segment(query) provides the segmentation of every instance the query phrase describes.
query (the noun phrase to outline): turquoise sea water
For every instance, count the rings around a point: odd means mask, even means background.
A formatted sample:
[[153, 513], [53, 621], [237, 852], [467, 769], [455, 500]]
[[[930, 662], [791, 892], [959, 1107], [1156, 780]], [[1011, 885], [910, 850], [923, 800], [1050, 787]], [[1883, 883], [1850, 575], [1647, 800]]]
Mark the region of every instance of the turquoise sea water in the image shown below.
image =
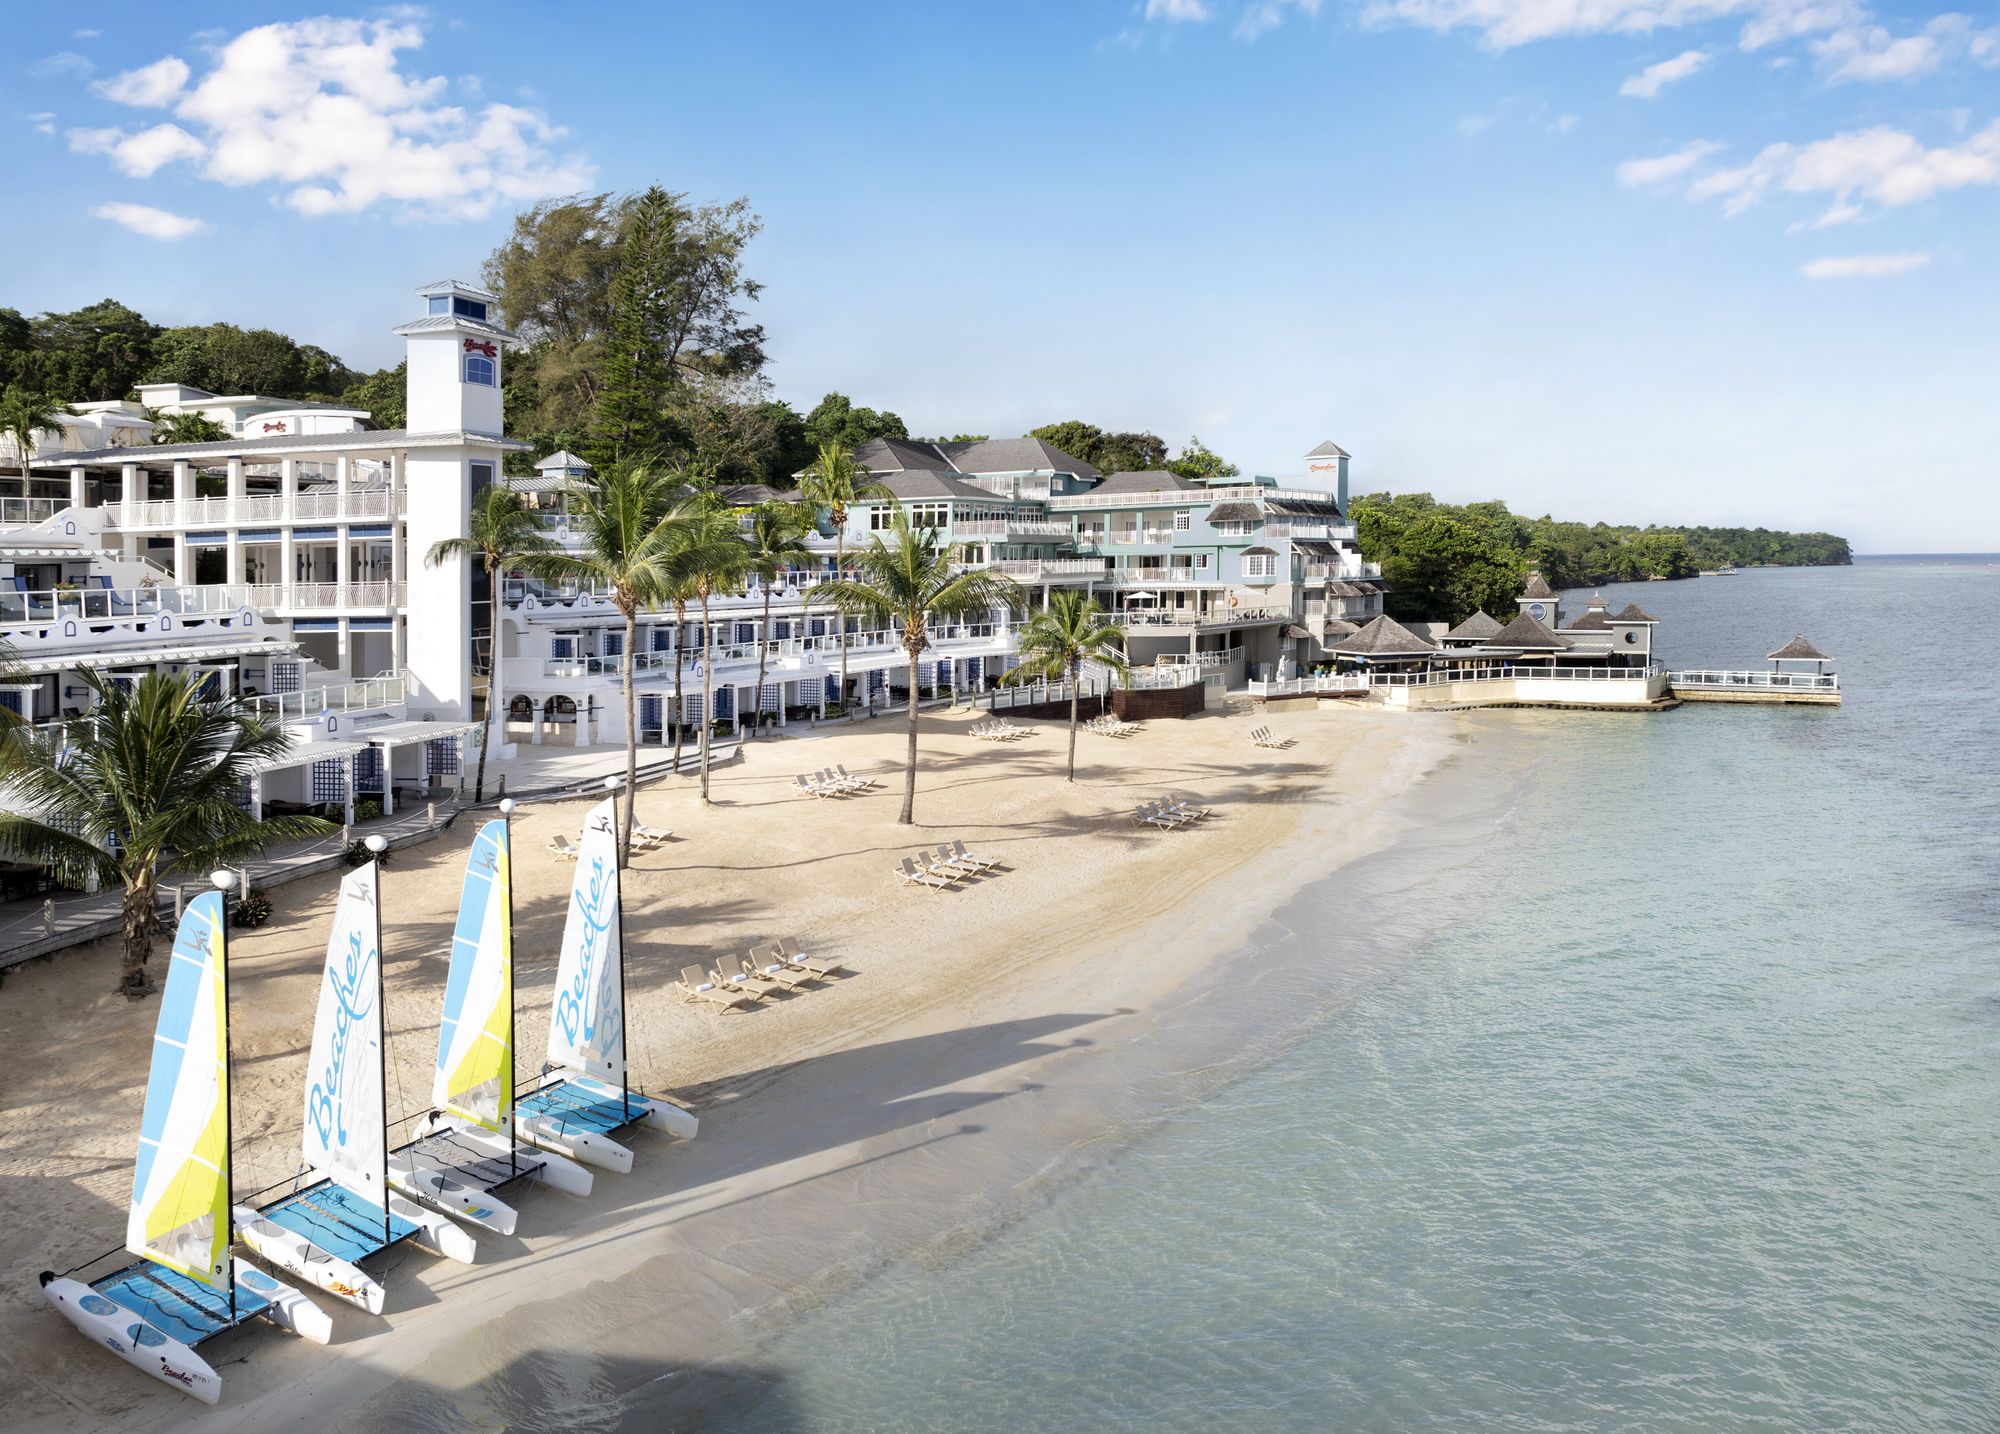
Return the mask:
[[[1234, 1078], [1165, 1118], [991, 1239], [943, 1266], [894, 1267], [777, 1334], [748, 1364], [767, 1373], [693, 1428], [721, 1430], [2000, 1430], [2000, 683], [2000, 559], [1891, 561], [1606, 590], [1659, 616], [1669, 665], [1749, 665], [1799, 631], [1839, 657], [1848, 699], [1843, 709], [1690, 707], [1660, 716], [1481, 714], [1454, 825], [1339, 875], [1257, 930], [1257, 957], [1312, 1009]], [[623, 1427], [658, 1428], [641, 1395], [623, 1409]], [[1311, 978], [1315, 965], [1356, 973], [1338, 982]]]

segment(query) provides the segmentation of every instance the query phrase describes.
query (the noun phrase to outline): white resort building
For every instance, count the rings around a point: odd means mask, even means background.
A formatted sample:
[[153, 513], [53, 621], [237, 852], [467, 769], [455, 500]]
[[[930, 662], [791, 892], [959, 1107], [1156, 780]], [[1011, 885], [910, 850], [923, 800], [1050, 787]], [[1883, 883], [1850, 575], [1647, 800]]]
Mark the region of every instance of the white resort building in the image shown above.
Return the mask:
[[[510, 577], [494, 595], [468, 560], [424, 561], [436, 541], [462, 534], [473, 495], [499, 481], [527, 493], [557, 543], [573, 543], [560, 494], [588, 468], [567, 452], [541, 460], [533, 477], [504, 475], [506, 457], [529, 447], [503, 435], [500, 379], [515, 337], [499, 325], [495, 296], [451, 280], [420, 289], [422, 313], [395, 331], [407, 343], [407, 427], [388, 430], [360, 410], [260, 396], [217, 396], [179, 385], [146, 385], [137, 402], [86, 404], [28, 458], [0, 446], [0, 637], [19, 657], [0, 704], [37, 724], [82, 717], [91, 702], [79, 672], [207, 671], [219, 688], [252, 696], [300, 740], [287, 766], [259, 779], [251, 803], [338, 807], [456, 784], [492, 675], [507, 717], [491, 758], [503, 764], [516, 743], [622, 744], [621, 618], [601, 593]], [[893, 509], [1019, 583], [1034, 602], [1061, 587], [1091, 591], [1127, 625], [1144, 686], [1208, 686], [1287, 681], [1335, 661], [1339, 646], [1382, 613], [1380, 571], [1362, 561], [1346, 513], [1349, 454], [1327, 442], [1306, 455], [1309, 478], [1188, 481], [1166, 472], [1104, 474], [1035, 438], [963, 443], [869, 442], [855, 455], [887, 494], [851, 506], [844, 538], [850, 551], [890, 525]], [[916, 685], [937, 695], [985, 690], [1013, 661], [1013, 612], [943, 628], [913, 673], [896, 631], [870, 631], [806, 599], [833, 567], [836, 535], [821, 512], [809, 563], [780, 577], [768, 597], [758, 586], [712, 600], [708, 631], [665, 610], [641, 615], [636, 663], [639, 740], [670, 742], [673, 722], [798, 721], [837, 706], [886, 707]], [[216, 442], [153, 445], [148, 411], [204, 414], [232, 435]], [[756, 485], [727, 495], [743, 505], [780, 495]], [[670, 711], [678, 663], [683, 710]], [[700, 710], [705, 667], [713, 710]]]

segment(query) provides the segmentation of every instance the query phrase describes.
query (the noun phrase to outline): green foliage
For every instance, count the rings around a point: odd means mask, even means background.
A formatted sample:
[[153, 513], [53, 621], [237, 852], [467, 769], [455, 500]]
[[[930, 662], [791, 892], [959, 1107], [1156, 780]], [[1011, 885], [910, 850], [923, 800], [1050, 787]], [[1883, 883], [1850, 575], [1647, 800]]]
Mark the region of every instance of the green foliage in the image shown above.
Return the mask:
[[147, 410], [154, 424], [151, 438], [154, 445], [215, 442], [226, 441], [231, 435], [223, 425], [195, 411], [169, 414], [156, 410]]
[[373, 861], [384, 868], [390, 864], [393, 852], [386, 848], [379, 856], [370, 850], [364, 840], [356, 840], [349, 843], [343, 855], [343, 860], [348, 867], [359, 867]]
[[[406, 427], [407, 361], [379, 370], [347, 386], [338, 396], [338, 401], [348, 406], [367, 410], [380, 426], [387, 429], [400, 429]], [[513, 366], [510, 362], [506, 371], [511, 372]]]
[[1240, 476], [1240, 468], [1209, 449], [1195, 436], [1191, 436], [1188, 443], [1177, 457], [1165, 463], [1165, 469], [1187, 480], [1200, 481]]
[[1030, 435], [1044, 440], [1068, 455], [1091, 465], [1103, 473], [1157, 470], [1167, 466], [1168, 449], [1164, 440], [1149, 432], [1108, 432], [1080, 420], [1068, 420], [1031, 429]]
[[356, 824], [364, 823], [378, 819], [383, 816], [383, 807], [381, 801], [371, 798], [365, 798], [357, 801], [354, 806], [354, 817]]
[[247, 394], [331, 398], [349, 388], [360, 378], [337, 358], [316, 346], [295, 344], [288, 336], [266, 329], [246, 330], [227, 323], [163, 329], [155, 338], [143, 382], [177, 382], [223, 395]]
[[70, 313], [46, 313], [24, 321], [18, 313], [6, 311], [0, 325], [0, 373], [7, 381], [72, 402], [124, 399], [150, 363], [153, 342], [161, 330], [134, 310], [108, 299]]
[[254, 929], [267, 924], [273, 913], [273, 903], [262, 889], [251, 887], [244, 890], [230, 905], [231, 924], [244, 929]]
[[1067, 679], [1072, 682], [1067, 780], [1074, 782], [1081, 667], [1085, 661], [1097, 663], [1122, 679], [1129, 674], [1123, 627], [1109, 621], [1105, 608], [1094, 598], [1073, 590], [1059, 590], [1052, 594], [1047, 607], [1032, 615], [1019, 632], [1020, 665], [1006, 674], [1005, 682], [1018, 683], [1042, 679]]
[[1537, 567], [1558, 590], [1608, 582], [1690, 577], [1702, 568], [1731, 564], [1822, 565], [1851, 562], [1847, 541], [1827, 534], [1715, 528], [1669, 529], [1560, 522], [1549, 517], [1531, 519], [1512, 513], [1497, 499], [1465, 505], [1440, 504], [1428, 493], [1375, 494], [1354, 498], [1350, 510], [1364, 557], [1380, 564], [1393, 589], [1385, 604], [1392, 617], [1459, 622], [1477, 608], [1502, 617], [1513, 605], [1527, 569]]
[[39, 435], [53, 435], [61, 432], [57, 416], [73, 414], [75, 410], [68, 405], [16, 385], [0, 393], [0, 433], [12, 436], [24, 461], [24, 472], [29, 467], [26, 461], [37, 445]]
[[804, 419], [805, 439], [817, 450], [833, 443], [850, 450], [874, 438], [883, 437], [907, 439], [909, 435], [902, 419], [894, 413], [855, 406], [847, 396], [838, 392], [828, 392]]

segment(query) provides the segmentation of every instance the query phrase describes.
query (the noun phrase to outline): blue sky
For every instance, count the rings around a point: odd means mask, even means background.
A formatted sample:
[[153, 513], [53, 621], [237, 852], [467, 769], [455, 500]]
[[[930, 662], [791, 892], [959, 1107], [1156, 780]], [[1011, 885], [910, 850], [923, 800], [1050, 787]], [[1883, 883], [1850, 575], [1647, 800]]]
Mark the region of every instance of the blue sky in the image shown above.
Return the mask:
[[539, 195], [660, 183], [707, 200], [747, 194], [766, 225], [753, 250], [777, 393], [805, 408], [829, 387], [902, 414], [915, 432], [1010, 432], [1064, 417], [1202, 439], [1254, 471], [1287, 473], [1324, 437], [1353, 451], [1355, 483], [1606, 521], [1746, 523], [1840, 531], [1865, 551], [2000, 549], [2000, 322], [2000, 13], [1844, 0], [1122, 0], [1106, 3], [564, 7], [492, 2], [386, 10], [204, 5], [198, 32], [155, 6], [44, 6], [12, 17], [1, 153], [0, 303], [35, 312], [117, 296], [162, 323], [221, 319], [280, 328], [365, 367], [391, 362], [418, 283], [475, 272], [519, 205]]

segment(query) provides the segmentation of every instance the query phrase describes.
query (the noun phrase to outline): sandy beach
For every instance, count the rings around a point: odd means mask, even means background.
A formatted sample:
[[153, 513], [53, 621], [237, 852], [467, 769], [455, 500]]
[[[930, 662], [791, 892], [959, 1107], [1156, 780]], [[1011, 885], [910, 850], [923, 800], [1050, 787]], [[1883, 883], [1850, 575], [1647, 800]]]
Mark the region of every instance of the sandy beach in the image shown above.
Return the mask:
[[[664, 849], [636, 855], [625, 881], [630, 1052], [638, 1081], [698, 1111], [702, 1134], [691, 1143], [638, 1133], [631, 1175], [600, 1174], [588, 1200], [523, 1188], [518, 1237], [480, 1236], [480, 1263], [459, 1267], [406, 1248], [386, 1256], [387, 1316], [335, 1309], [336, 1342], [320, 1349], [256, 1322], [203, 1347], [225, 1381], [221, 1407], [205, 1410], [92, 1349], [38, 1298], [35, 1278], [119, 1244], [155, 1007], [112, 995], [117, 957], [110, 942], [26, 967], [0, 985], [0, 1042], [8, 1054], [0, 1119], [0, 1366], [9, 1426], [59, 1429], [488, 1427], [519, 1418], [557, 1381], [570, 1408], [659, 1380], [680, 1381], [690, 1411], [725, 1393], [749, 1338], [889, 1258], [942, 1258], [1067, 1174], [1146, 1106], [1146, 1055], [1185, 1075], [1185, 1049], [1155, 1038], [1189, 1020], [1210, 990], [1200, 979], [1291, 891], [1393, 841], [1409, 819], [1405, 797], [1461, 740], [1461, 719], [1331, 704], [1268, 718], [1246, 709], [1148, 725], [1124, 741], [1083, 734], [1075, 785], [1062, 781], [1063, 727], [1008, 745], [972, 740], [965, 711], [925, 716], [916, 829], [898, 827], [903, 724], [881, 721], [757, 743], [714, 776], [714, 803], [704, 809], [689, 778], [643, 788], [639, 818], [675, 833]], [[293, 1174], [310, 1016], [336, 883], [328, 876], [278, 890], [272, 925], [231, 939], [237, 1188], [245, 1193]], [[392, 1114], [420, 1110], [429, 1088], [450, 925], [474, 818], [435, 843], [398, 854], [383, 878]], [[526, 805], [515, 819], [520, 1065], [539, 1065], [570, 867], [547, 854], [549, 836], [578, 833], [583, 802]], [[785, 935], [848, 965], [848, 975], [735, 1013], [686, 1003], [674, 983], [679, 968]], [[1005, 868], [942, 893], [903, 887], [890, 868], [908, 850], [958, 836]], [[793, 793], [793, 774], [839, 762], [882, 783], [866, 795], [817, 802]], [[1213, 820], [1173, 833], [1135, 825], [1134, 803], [1173, 792], [1217, 809]], [[1262, 720], [1298, 741], [1283, 752], [1253, 747], [1246, 732]]]

